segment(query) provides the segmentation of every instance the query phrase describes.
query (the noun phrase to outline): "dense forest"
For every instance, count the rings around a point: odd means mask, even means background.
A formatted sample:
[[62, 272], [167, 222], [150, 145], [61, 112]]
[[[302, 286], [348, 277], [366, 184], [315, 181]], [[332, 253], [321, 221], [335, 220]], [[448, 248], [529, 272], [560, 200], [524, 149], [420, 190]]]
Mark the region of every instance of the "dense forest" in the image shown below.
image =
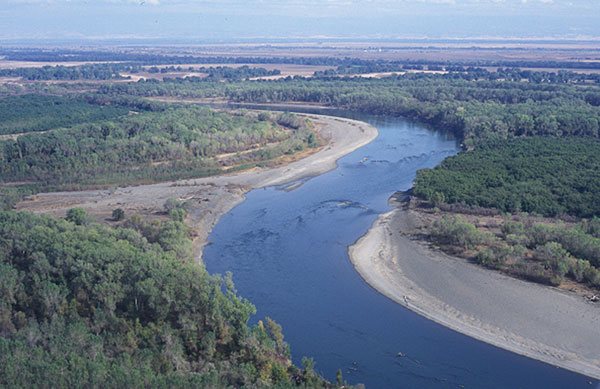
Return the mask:
[[130, 76], [122, 75], [127, 73], [136, 74], [142, 72], [154, 73], [185, 72], [201, 73], [207, 75], [208, 80], [219, 80], [223, 79], [232, 80], [241, 80], [252, 77], [259, 77], [276, 75], [280, 74], [280, 70], [267, 70], [263, 68], [249, 67], [245, 65], [237, 68], [224, 66], [195, 68], [193, 67], [182, 68], [181, 66], [158, 67], [154, 66], [146, 68], [141, 65], [132, 63], [105, 63], [101, 64], [88, 64], [76, 66], [64, 66], [60, 65], [31, 68], [0, 69], [0, 77], [20, 77], [26, 80], [33, 81], [62, 80], [120, 80], [132, 78]]
[[112, 387], [116, 388], [219, 387], [334, 387], [312, 371], [315, 362], [306, 358], [302, 369], [290, 365], [288, 345], [284, 342], [280, 326], [269, 318], [250, 328], [247, 323], [256, 308], [238, 296], [229, 276], [211, 276], [192, 256], [185, 226], [177, 221], [147, 224], [134, 216], [124, 224], [133, 228], [113, 228], [93, 223], [83, 209], [74, 208], [68, 211], [66, 220], [15, 212], [0, 212], [0, 387]]
[[[140, 182], [154, 182], [162, 180], [174, 180], [215, 174], [231, 168], [240, 169], [267, 162], [285, 154], [291, 154], [306, 147], [317, 147], [317, 141], [309, 123], [289, 113], [272, 115], [240, 111], [236, 114], [220, 113], [210, 109], [196, 106], [178, 106], [155, 112], [132, 113], [114, 120], [82, 124], [41, 134], [26, 134], [17, 138], [0, 141], [0, 180], [6, 184], [17, 183], [32, 191], [83, 188], [87, 186], [124, 185]], [[6, 186], [2, 188], [4, 202], [15, 201], [9, 192], [14, 191], [14, 186]]]
[[32, 68], [27, 68], [5, 69], [0, 70], [0, 77], [22, 77], [23, 79], [32, 81], [37, 80], [76, 80], [80, 79], [95, 80], [123, 79], [119, 72], [139, 72], [142, 68], [138, 65], [125, 64], [115, 63], [117, 64], [110, 63], [108, 64], [88, 64], [77, 66], [64, 66], [60, 65], [54, 66], [47, 66]]
[[553, 84], [488, 80], [474, 81], [466, 79], [461, 75], [406, 74], [377, 79], [351, 78], [306, 79], [300, 78], [267, 81], [222, 83], [198, 83], [181, 79], [164, 82], [145, 82], [102, 86], [99, 91], [111, 95], [194, 97], [219, 97], [239, 102], [268, 103], [303, 102], [317, 103], [370, 113], [403, 116], [441, 127], [455, 134], [469, 147], [488, 140], [521, 136], [553, 135], [557, 136], [576, 135], [598, 136], [600, 115], [600, 92], [595, 88], [583, 88], [561, 83]]
[[0, 134], [11, 134], [31, 132], [39, 132], [86, 122], [92, 122], [112, 119], [128, 113], [128, 108], [124, 106], [115, 104], [103, 105], [93, 104], [82, 98], [72, 98], [64, 96], [38, 95], [22, 95], [18, 96], [11, 96], [0, 99]]
[[436, 203], [457, 203], [498, 209], [507, 212], [527, 212], [550, 216], [557, 216], [566, 214], [581, 217], [600, 216], [600, 140], [592, 138], [559, 138], [537, 137], [485, 143], [476, 149], [447, 158], [439, 165], [433, 169], [425, 169], [418, 171], [414, 184], [414, 191], [416, 195]]

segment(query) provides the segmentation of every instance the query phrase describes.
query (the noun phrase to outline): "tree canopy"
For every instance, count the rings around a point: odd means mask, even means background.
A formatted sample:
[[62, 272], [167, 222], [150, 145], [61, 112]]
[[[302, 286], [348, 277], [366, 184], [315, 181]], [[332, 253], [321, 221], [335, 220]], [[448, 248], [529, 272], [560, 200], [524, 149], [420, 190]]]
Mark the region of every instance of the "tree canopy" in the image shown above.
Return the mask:
[[418, 170], [414, 185], [415, 194], [428, 200], [433, 201], [441, 195], [445, 203], [464, 203], [470, 205], [495, 208], [507, 212], [527, 212], [550, 216], [565, 214], [581, 217], [600, 216], [600, 141], [592, 138], [560, 138], [536, 137], [490, 142], [472, 151], [464, 152], [446, 159], [434, 169]]
[[128, 112], [128, 108], [120, 105], [105, 105], [92, 104], [81, 98], [74, 98], [63, 96], [41, 95], [29, 95], [11, 96], [0, 99], [0, 134], [9, 134], [44, 131], [86, 122], [92, 122], [113, 119]]
[[420, 73], [390, 76], [382, 79], [368, 79], [357, 77], [303, 78], [299, 77], [266, 81], [215, 83], [200, 83], [186, 79], [168, 80], [164, 82], [146, 82], [106, 85], [100, 88], [101, 93], [111, 95], [156, 96], [210, 98], [220, 97], [237, 102], [270, 103], [301, 102], [316, 103], [370, 113], [403, 116], [441, 127], [453, 133], [469, 147], [490, 140], [526, 136], [553, 135], [557, 136], [582, 135], [599, 137], [600, 110], [597, 87], [582, 88], [556, 81], [545, 83], [522, 82], [486, 77], [480, 79], [476, 72], [437, 74]]
[[[225, 169], [239, 169], [272, 160], [285, 154], [290, 154], [307, 147], [317, 147], [310, 123], [291, 114], [259, 116], [250, 112], [224, 113], [197, 106], [171, 106], [156, 112], [132, 112], [128, 115], [111, 120], [80, 124], [70, 127], [56, 129], [43, 134], [26, 134], [17, 138], [0, 141], [0, 182], [10, 183], [16, 182], [18, 187], [26, 186], [31, 191], [83, 188], [93, 186], [128, 184], [172, 180], [203, 176], [221, 172]], [[7, 192], [13, 187], [3, 187], [0, 191]]]
[[305, 375], [303, 371], [289, 364], [289, 353], [279, 326], [270, 319], [251, 328], [246, 325], [255, 307], [237, 295], [230, 276], [212, 276], [192, 257], [191, 252], [179, 249], [188, 240], [185, 227], [174, 220], [152, 226], [137, 222], [132, 223], [139, 229], [112, 228], [94, 223], [78, 224], [65, 220], [11, 211], [0, 213], [0, 385], [4, 387], [46, 387], [50, 383], [57, 387], [184, 387], [271, 386], [283, 387], [302, 386], [322, 386], [327, 383], [313, 373]]

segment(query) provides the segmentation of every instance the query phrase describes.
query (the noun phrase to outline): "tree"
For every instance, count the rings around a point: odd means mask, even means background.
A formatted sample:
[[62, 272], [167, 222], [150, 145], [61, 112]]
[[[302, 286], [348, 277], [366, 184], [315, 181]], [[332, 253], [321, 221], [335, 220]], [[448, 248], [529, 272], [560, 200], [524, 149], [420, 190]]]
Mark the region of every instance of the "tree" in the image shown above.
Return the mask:
[[76, 207], [68, 210], [66, 214], [66, 220], [67, 220], [74, 223], [78, 225], [83, 225], [88, 224], [90, 220], [90, 217], [84, 208]]
[[313, 368], [314, 370], [315, 362], [313, 358], [311, 358], [303, 357], [301, 361], [304, 375], [308, 377], [312, 376], [314, 373]]
[[436, 193], [435, 191], [431, 197], [431, 200], [434, 206], [434, 207], [438, 207], [442, 204], [445, 203], [445, 196], [443, 192], [440, 192], [436, 191]]
[[164, 208], [167, 213], [170, 212], [170, 211], [181, 207], [181, 202], [178, 200], [174, 198], [168, 198], [165, 202], [163, 206]]
[[336, 381], [339, 386], [342, 386], [344, 384], [343, 377], [341, 369], [338, 369], [337, 373], [336, 374]]
[[169, 214], [170, 218], [174, 221], [180, 222], [184, 222], [187, 212], [182, 208], [177, 208], [175, 209], [170, 209]]
[[284, 337], [282, 333], [282, 327], [269, 317], [266, 317], [265, 322], [266, 320], [266, 332], [269, 337], [275, 342], [276, 350], [279, 353], [287, 357], [290, 353], [288, 344], [283, 341]]
[[118, 221], [123, 220], [125, 216], [125, 213], [123, 209], [119, 208], [112, 210], [112, 216], [113, 220]]

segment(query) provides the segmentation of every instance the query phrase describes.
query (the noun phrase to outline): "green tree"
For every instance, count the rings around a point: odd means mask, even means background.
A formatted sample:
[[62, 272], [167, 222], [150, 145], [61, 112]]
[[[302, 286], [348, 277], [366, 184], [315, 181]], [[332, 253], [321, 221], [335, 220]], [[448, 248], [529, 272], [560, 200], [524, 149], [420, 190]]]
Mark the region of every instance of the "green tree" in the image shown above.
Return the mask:
[[66, 214], [66, 220], [67, 220], [74, 223], [78, 225], [84, 225], [90, 222], [91, 218], [85, 209], [77, 207], [68, 210]]
[[112, 210], [112, 216], [113, 220], [118, 221], [123, 220], [125, 217], [125, 213], [123, 209], [119, 208]]

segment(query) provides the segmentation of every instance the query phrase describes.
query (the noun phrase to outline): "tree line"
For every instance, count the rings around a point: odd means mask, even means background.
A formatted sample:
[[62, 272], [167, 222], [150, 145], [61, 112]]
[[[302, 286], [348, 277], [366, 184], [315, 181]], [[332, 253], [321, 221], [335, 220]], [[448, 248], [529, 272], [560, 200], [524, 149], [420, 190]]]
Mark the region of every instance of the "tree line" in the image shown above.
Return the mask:
[[280, 71], [276, 69], [272, 70], [267, 70], [263, 68], [251, 67], [246, 65], [239, 67], [230, 67], [224, 66], [195, 68], [191, 67], [184, 69], [180, 66], [159, 67], [153, 66], [147, 69], [143, 65], [132, 63], [105, 63], [101, 64], [87, 64], [76, 66], [66, 66], [60, 65], [31, 68], [0, 69], [0, 77], [20, 77], [26, 80], [33, 81], [60, 80], [116, 80], [129, 79], [132, 77], [121, 75], [125, 73], [137, 74], [146, 71], [150, 73], [167, 73], [170, 71], [182, 71], [206, 74], [206, 78], [211, 80], [215, 79], [219, 80], [226, 79], [241, 80], [246, 78], [279, 75]]
[[119, 72], [139, 72], [143, 68], [139, 65], [112, 63], [106, 64], [87, 64], [76, 66], [66, 66], [60, 65], [29, 68], [4, 69], [0, 70], [0, 77], [21, 77], [26, 80], [34, 81], [45, 80], [77, 80], [81, 79], [92, 80], [100, 80], [123, 79]]
[[254, 77], [263, 77], [280, 75], [281, 71], [277, 69], [269, 70], [259, 67], [250, 67], [246, 65], [238, 67], [219, 66], [213, 67], [206, 67], [204, 66], [199, 68], [191, 66], [185, 69], [180, 66], [177, 67], [173, 66], [159, 68], [154, 65], [146, 70], [150, 73], [161, 73], [165, 74], [171, 72], [180, 71], [178, 72], [184, 71], [196, 73], [202, 73], [206, 75], [206, 77], [185, 77], [192, 79], [189, 81], [196, 81], [229, 80], [241, 80]]
[[[576, 61], [562, 61], [542, 59], [538, 60], [496, 60], [484, 59], [462, 60], [432, 60], [428, 59], [408, 60], [370, 60], [351, 57], [302, 57], [280, 56], [267, 57], [247, 56], [204, 56], [182, 55], [169, 55], [149, 53], [88, 50], [78, 50], [58, 49], [52, 50], [32, 48], [28, 49], [5, 49], [0, 50], [0, 54], [10, 61], [59, 62], [81, 61], [126, 62], [135, 62], [142, 65], [187, 64], [204, 64], [247, 63], [251, 64], [272, 63], [309, 65], [350, 66], [395, 66], [402, 65], [418, 69], [423, 69], [428, 66], [434, 66], [451, 67], [455, 66], [466, 67], [479, 67], [483, 66], [500, 67], [516, 67], [582, 69], [600, 69], [600, 64], [596, 62]], [[414, 46], [417, 48], [430, 49], [426, 47]], [[503, 50], [498, 47], [493, 50]]]
[[517, 82], [525, 81], [531, 83], [566, 83], [581, 84], [585, 85], [591, 83], [600, 84], [600, 74], [592, 73], [579, 73], [571, 70], [543, 71], [524, 70], [514, 66], [502, 68], [492, 71], [479, 67], [454, 65], [414, 65], [402, 63], [380, 62], [374, 61], [364, 65], [349, 65], [339, 66], [334, 69], [330, 69], [314, 72], [314, 77], [321, 78], [327, 78], [335, 76], [343, 76], [361, 74], [393, 72], [404, 72], [412, 70], [450, 72], [453, 78], [459, 78], [472, 81], [483, 80], [505, 80]]

